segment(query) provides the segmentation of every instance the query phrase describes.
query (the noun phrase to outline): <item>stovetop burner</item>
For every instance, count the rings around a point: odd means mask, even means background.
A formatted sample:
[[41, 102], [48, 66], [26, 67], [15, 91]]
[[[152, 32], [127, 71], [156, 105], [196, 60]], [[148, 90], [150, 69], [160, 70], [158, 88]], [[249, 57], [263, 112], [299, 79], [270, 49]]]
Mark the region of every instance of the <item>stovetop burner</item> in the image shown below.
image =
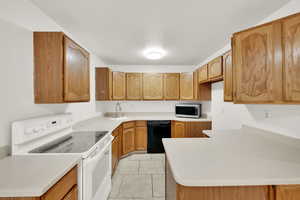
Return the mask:
[[79, 132], [72, 132], [71, 134], [64, 137], [58, 139], [47, 144], [30, 151], [30, 153], [80, 153], [88, 151], [88, 150], [105, 136], [108, 132], [109, 131], [83, 131]]

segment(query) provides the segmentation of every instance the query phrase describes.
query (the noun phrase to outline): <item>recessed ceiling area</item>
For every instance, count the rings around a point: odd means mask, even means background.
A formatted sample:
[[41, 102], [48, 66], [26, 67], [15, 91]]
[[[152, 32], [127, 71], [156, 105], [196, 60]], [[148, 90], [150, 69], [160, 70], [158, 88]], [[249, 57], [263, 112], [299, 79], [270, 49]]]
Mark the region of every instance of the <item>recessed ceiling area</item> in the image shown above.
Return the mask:
[[[86, 46], [100, 57], [106, 64], [115, 65], [194, 65], [199, 63], [204, 59], [225, 45], [230, 41], [231, 34], [235, 32], [253, 25], [257, 23], [288, 2], [290, 0], [228, 0], [224, 1], [214, 0], [208, 0], [204, 1], [196, 0], [189, 0], [187, 1], [177, 0], [91, 0], [87, 1], [81, 0], [33, 0], [31, 1], [66, 30], [79, 38]], [[144, 54], [145, 49], [154, 47], [162, 48], [168, 53], [160, 59], [147, 59]]]

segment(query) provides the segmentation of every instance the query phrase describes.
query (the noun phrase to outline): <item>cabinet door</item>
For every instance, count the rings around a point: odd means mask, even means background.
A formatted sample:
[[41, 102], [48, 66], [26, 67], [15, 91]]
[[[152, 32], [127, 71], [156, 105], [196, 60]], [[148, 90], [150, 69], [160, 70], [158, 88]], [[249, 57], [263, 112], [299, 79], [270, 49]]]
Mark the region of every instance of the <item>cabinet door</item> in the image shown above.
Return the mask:
[[211, 130], [212, 128], [212, 123], [210, 122], [186, 122], [185, 125], [185, 137], [207, 137], [207, 135], [203, 133], [203, 130]]
[[89, 53], [76, 44], [72, 40], [65, 36], [64, 39], [64, 101], [68, 102], [72, 102], [89, 101], [90, 99], [90, 86], [89, 57]]
[[212, 79], [217, 79], [222, 78], [223, 74], [222, 61], [222, 57], [218, 57], [216, 58], [210, 62], [209, 61], [208, 68], [208, 78], [214, 80]]
[[61, 200], [77, 200], [78, 198], [78, 188], [79, 187], [75, 186], [70, 190], [72, 191], [68, 191], [70, 192]]
[[178, 100], [180, 96], [179, 93], [180, 75], [180, 73], [167, 73], [165, 74], [164, 75], [164, 99], [167, 100]]
[[126, 99], [129, 100], [140, 100], [143, 98], [142, 95], [142, 74], [140, 73], [126, 73]]
[[96, 88], [96, 100], [112, 100], [112, 73], [110, 69], [108, 68], [96, 68], [95, 70]]
[[300, 53], [299, 55], [300, 47], [300, 16], [298, 15], [288, 18], [283, 21], [283, 34], [284, 56], [284, 60], [285, 62], [283, 66], [285, 67], [284, 70], [284, 99], [290, 102], [299, 102], [300, 100]]
[[180, 99], [183, 100], [192, 100], [194, 99], [193, 88], [193, 72], [188, 72], [186, 73], [181, 73], [180, 76]]
[[185, 137], [185, 122], [174, 121], [173, 123], [172, 121], [172, 128], [171, 132], [172, 134], [172, 138], [181, 138]]
[[205, 65], [201, 67], [198, 69], [198, 81], [199, 83], [203, 82], [208, 81], [208, 72], [207, 65]]
[[223, 55], [223, 62], [224, 80], [224, 101], [233, 101], [233, 79], [232, 62], [232, 58], [231, 51]]
[[125, 79], [125, 73], [123, 72], [113, 72], [112, 77], [113, 75], [113, 95], [112, 95], [114, 100], [124, 100], [125, 98], [125, 88], [126, 84]]
[[130, 128], [128, 129], [124, 129], [123, 132], [123, 154], [127, 154], [135, 150], [135, 128]]
[[147, 127], [136, 127], [135, 134], [135, 150], [147, 150]]
[[112, 170], [114, 173], [116, 166], [116, 165], [118, 161], [119, 154], [119, 150], [117, 149], [119, 149], [118, 138], [120, 136], [115, 136], [114, 140], [112, 142]]
[[143, 76], [143, 96], [144, 100], [162, 100], [163, 98], [163, 74], [159, 73], [144, 73]]
[[123, 153], [123, 130], [122, 125], [118, 128], [119, 138], [118, 144], [119, 146], [118, 148], [119, 152], [118, 159], [120, 159], [122, 157]]
[[282, 99], [282, 68], [281, 59], [277, 59], [281, 54], [281, 25], [277, 23], [273, 23], [254, 28], [234, 35], [233, 42], [233, 64], [235, 84], [234, 101], [236, 103], [271, 103]]
[[280, 186], [275, 186], [276, 188], [276, 200], [296, 200], [300, 199], [300, 185], [278, 185]]

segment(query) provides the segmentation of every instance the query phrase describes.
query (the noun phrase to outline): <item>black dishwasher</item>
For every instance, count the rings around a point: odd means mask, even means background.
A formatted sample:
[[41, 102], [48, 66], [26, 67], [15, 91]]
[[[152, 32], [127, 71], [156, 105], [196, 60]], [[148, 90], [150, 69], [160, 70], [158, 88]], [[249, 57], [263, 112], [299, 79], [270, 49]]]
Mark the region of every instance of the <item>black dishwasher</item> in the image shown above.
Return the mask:
[[164, 121], [148, 121], [147, 125], [148, 127], [148, 137], [147, 152], [150, 153], [163, 153], [165, 152], [162, 141], [162, 138], [170, 138], [171, 136], [171, 121], [167, 120], [162, 120]]

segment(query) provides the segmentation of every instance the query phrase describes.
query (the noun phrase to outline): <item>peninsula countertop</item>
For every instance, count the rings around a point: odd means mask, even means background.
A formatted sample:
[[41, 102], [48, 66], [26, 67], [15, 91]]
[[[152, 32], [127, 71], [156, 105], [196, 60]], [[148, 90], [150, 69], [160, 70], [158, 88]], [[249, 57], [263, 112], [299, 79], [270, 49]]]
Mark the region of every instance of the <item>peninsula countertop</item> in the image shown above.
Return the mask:
[[0, 197], [40, 197], [45, 193], [56, 183], [70, 170], [80, 162], [80, 156], [48, 155], [19, 155], [17, 156], [11, 156], [0, 160]]
[[135, 113], [125, 113], [125, 117], [118, 119], [119, 118], [114, 119], [109, 117], [102, 116], [94, 117], [90, 119], [80, 122], [77, 123], [72, 127], [76, 130], [85, 131], [83, 130], [92, 131], [112, 131], [124, 122], [130, 121], [141, 120], [167, 120], [186, 121], [200, 122], [203, 121], [208, 122], [212, 120], [210, 118], [205, 116], [201, 118], [196, 119], [190, 118], [180, 118], [176, 117], [174, 113], [167, 113], [169, 112], [163, 113], [148, 112], [144, 113], [145, 112], [137, 113], [139, 112]]
[[293, 138], [248, 127], [244, 127], [238, 130], [218, 131], [213, 131], [214, 138], [189, 138], [163, 139], [166, 155], [175, 180], [179, 184], [186, 186], [231, 186], [254, 185], [273, 185], [300, 184], [300, 139]]

